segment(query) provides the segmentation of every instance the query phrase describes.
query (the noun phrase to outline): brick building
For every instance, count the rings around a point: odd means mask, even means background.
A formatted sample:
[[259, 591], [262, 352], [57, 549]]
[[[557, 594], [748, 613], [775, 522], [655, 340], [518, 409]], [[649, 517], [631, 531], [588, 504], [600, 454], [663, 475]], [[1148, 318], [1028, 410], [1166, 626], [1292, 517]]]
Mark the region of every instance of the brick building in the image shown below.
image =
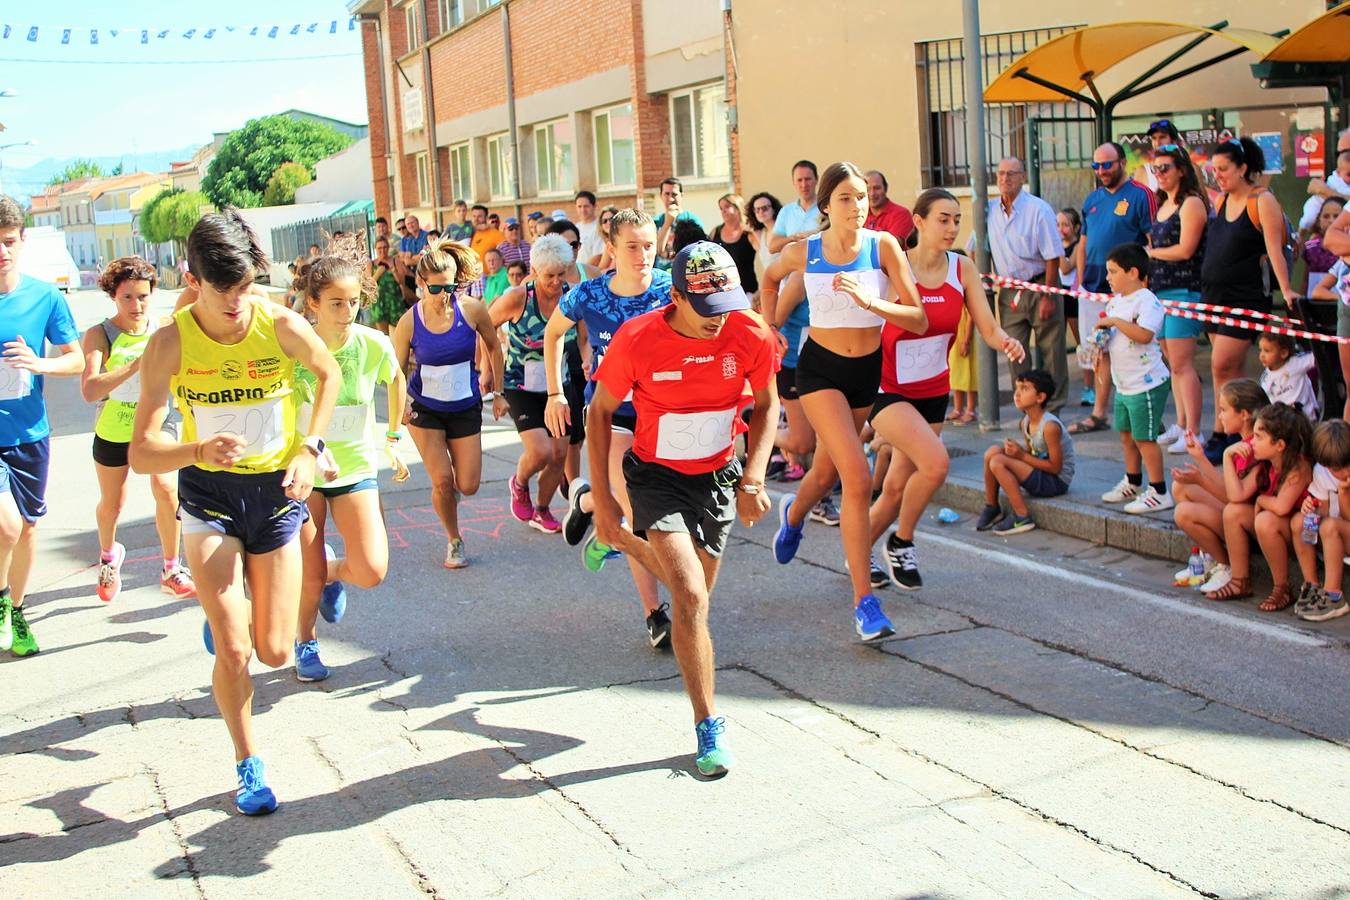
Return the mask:
[[630, 205], [642, 197], [650, 211], [660, 180], [674, 173], [685, 183], [685, 204], [709, 225], [717, 221], [716, 199], [731, 188], [733, 163], [729, 149], [723, 23], [718, 0], [456, 0], [350, 0], [349, 9], [361, 22], [369, 116], [371, 165], [377, 214], [393, 217], [414, 211], [443, 224], [456, 198], [482, 203], [505, 216], [561, 208], [571, 213], [574, 193], [585, 188], [597, 194], [601, 204]]

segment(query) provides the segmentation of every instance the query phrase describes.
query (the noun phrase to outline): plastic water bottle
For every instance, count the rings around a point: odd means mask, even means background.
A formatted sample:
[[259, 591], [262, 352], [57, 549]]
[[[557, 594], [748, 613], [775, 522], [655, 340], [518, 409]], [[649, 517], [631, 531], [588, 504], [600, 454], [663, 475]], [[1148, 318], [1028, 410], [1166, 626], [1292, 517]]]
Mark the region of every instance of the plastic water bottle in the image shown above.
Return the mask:
[[[1107, 350], [1112, 334], [1113, 328], [1094, 328], [1092, 335], [1092, 342], [1097, 348], [1099, 353]], [[1104, 310], [1099, 313], [1099, 320], [1107, 317]]]
[[937, 517], [938, 521], [943, 524], [952, 524], [958, 522], [961, 515], [951, 508], [944, 507], [939, 510]]
[[1317, 544], [1321, 515], [1315, 512], [1304, 513], [1301, 532], [1301, 538], [1303, 542], [1310, 545]]
[[1200, 583], [1198, 579], [1203, 579], [1205, 572], [1204, 560], [1200, 547], [1193, 547], [1188, 562], [1188, 567], [1191, 577], [1197, 584]]

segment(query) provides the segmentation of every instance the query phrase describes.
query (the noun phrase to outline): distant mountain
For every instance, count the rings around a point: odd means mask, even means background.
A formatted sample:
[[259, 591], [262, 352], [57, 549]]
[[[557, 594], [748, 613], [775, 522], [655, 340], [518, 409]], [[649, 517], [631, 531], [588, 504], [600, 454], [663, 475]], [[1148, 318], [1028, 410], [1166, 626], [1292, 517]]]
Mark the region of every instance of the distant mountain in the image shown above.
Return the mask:
[[[6, 165], [0, 171], [0, 184], [4, 192], [22, 203], [26, 203], [32, 194], [40, 192], [50, 179], [61, 172], [70, 164], [83, 157], [67, 157], [63, 158], [46, 158], [35, 164], [24, 168]], [[195, 144], [175, 150], [155, 151], [132, 154], [91, 157], [106, 173], [121, 163], [126, 174], [137, 171], [154, 172], [167, 172], [171, 162], [188, 161], [201, 144]]]

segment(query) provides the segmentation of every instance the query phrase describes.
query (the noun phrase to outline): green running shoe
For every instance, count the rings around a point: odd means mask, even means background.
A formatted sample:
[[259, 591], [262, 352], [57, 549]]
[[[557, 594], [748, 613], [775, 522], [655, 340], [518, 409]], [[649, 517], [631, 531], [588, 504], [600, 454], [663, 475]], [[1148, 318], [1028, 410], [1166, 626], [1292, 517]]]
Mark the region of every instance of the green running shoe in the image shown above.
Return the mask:
[[18, 657], [33, 655], [39, 652], [39, 647], [26, 621], [22, 607], [11, 607], [10, 615], [13, 635], [12, 644], [10, 649], [13, 654]]
[[698, 754], [695, 761], [700, 774], [709, 778], [718, 778], [727, 774], [733, 763], [732, 753], [722, 744], [722, 736], [725, 730], [725, 719], [721, 717], [707, 717], [696, 726], [696, 735], [698, 742]]
[[11, 596], [7, 593], [0, 597], [0, 652], [9, 650], [12, 646], [13, 638], [12, 622], [11, 615], [12, 605]]
[[617, 558], [623, 554], [598, 540], [593, 533], [583, 545], [582, 550], [583, 563], [586, 569], [594, 574], [601, 571], [607, 561]]

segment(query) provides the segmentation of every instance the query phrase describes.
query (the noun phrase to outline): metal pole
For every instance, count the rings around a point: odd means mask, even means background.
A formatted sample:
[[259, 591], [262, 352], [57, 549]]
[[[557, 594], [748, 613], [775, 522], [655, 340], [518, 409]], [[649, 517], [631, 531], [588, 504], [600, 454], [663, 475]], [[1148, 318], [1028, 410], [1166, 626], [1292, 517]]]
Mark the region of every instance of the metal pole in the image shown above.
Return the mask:
[[[972, 215], [976, 246], [976, 261], [980, 272], [991, 271], [987, 234], [987, 164], [984, 139], [983, 79], [978, 0], [963, 0], [964, 26], [963, 55], [966, 102], [966, 142], [972, 192]], [[977, 357], [979, 388], [978, 412], [979, 426], [983, 432], [999, 429], [999, 360], [995, 351], [982, 341], [972, 341]]]
[[[511, 161], [514, 204], [514, 216], [520, 219], [522, 212], [520, 198], [522, 194], [522, 187], [520, 161], [520, 146], [516, 115], [512, 41], [511, 42], [509, 4], [503, 3], [501, 7], [501, 17], [503, 36], [506, 100], [512, 157]], [[525, 232], [524, 224], [521, 225], [521, 234]]]
[[439, 217], [442, 204], [438, 150], [436, 143], [436, 123], [435, 119], [433, 77], [431, 58], [428, 10], [428, 0], [422, 0], [421, 4], [422, 54], [422, 62], [424, 89], [425, 117], [424, 127], [426, 131], [428, 154], [428, 176], [431, 182], [429, 194], [432, 206], [431, 217], [434, 227], [438, 229], [442, 226]]

